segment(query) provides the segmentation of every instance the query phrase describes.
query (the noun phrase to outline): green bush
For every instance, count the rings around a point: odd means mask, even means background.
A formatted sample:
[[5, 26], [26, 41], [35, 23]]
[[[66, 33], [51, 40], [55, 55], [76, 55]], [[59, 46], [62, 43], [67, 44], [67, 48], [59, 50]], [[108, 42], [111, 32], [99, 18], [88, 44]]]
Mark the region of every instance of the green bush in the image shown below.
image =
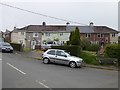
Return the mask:
[[81, 50], [79, 46], [53, 46], [50, 48], [55, 49], [59, 49], [66, 50], [66, 51], [71, 53], [69, 54], [75, 56], [79, 57], [80, 55], [80, 50]]
[[31, 48], [24, 48], [23, 50], [24, 52], [28, 52], [31, 51]]
[[21, 51], [21, 44], [14, 43], [10, 43], [14, 50], [15, 51]]
[[120, 44], [110, 44], [106, 46], [105, 49], [105, 55], [111, 58], [119, 58], [120, 54], [119, 56], [120, 46]]
[[83, 51], [80, 53], [80, 57], [84, 59], [82, 60], [86, 61], [84, 62], [88, 64], [99, 65], [99, 63], [97, 59], [96, 60], [96, 55], [95, 55], [91, 53], [88, 52], [90, 51]]
[[96, 53], [99, 49], [99, 45], [95, 44], [91, 44], [85, 49], [89, 51], [95, 51]]
[[87, 46], [88, 48], [90, 44], [90, 41], [86, 38], [82, 37], [81, 40], [81, 46], [82, 50], [87, 50]]

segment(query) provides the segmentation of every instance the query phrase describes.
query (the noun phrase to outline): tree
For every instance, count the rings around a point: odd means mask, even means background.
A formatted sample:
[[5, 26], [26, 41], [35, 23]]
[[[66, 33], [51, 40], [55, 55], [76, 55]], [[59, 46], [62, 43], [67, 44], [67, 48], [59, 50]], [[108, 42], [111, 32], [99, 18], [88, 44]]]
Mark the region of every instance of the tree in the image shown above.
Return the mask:
[[90, 41], [87, 39], [83, 37], [81, 39], [81, 48], [84, 50], [88, 49], [86, 48], [90, 46]]
[[73, 30], [70, 34], [69, 41], [69, 45], [73, 45], [72, 44], [74, 41], [74, 37], [75, 39], [74, 35], [74, 31]]
[[75, 31], [72, 31], [69, 38], [69, 44], [72, 45], [80, 45], [80, 34], [78, 26], [77, 28], [76, 26]]

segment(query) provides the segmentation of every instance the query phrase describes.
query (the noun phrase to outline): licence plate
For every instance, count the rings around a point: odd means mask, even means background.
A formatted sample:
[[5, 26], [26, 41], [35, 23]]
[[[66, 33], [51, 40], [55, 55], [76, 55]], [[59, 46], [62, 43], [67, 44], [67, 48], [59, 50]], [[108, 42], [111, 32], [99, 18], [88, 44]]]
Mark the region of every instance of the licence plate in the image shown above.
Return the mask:
[[10, 51], [9, 47], [8, 49], [7, 47], [6, 51]]

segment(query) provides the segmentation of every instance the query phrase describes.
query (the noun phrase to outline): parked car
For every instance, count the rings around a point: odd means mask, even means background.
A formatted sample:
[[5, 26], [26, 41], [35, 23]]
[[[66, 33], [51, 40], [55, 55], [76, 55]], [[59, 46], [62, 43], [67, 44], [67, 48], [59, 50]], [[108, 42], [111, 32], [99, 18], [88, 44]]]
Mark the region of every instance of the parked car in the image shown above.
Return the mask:
[[9, 52], [13, 53], [13, 48], [10, 44], [5, 42], [1, 42], [0, 45], [0, 51], [3, 52]]
[[47, 64], [51, 62], [54, 63], [63, 64], [68, 65], [72, 68], [78, 67], [82, 67], [84, 63], [83, 59], [78, 57], [72, 56], [64, 50], [54, 49], [48, 49], [47, 51], [42, 54], [43, 62], [45, 64]]

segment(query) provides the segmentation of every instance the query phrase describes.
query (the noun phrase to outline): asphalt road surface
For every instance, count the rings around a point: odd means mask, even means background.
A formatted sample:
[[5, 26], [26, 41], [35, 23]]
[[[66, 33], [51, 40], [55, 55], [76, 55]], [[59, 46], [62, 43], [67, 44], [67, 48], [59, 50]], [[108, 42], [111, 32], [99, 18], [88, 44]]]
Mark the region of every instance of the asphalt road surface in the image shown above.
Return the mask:
[[118, 72], [116, 71], [106, 70], [91, 68], [84, 67], [82, 68], [71, 68], [67, 66], [52, 64], [43, 64], [41, 60], [37, 60], [30, 58], [25, 57], [24, 55], [12, 53], [3, 53], [2, 58], [2, 88], [47, 88], [51, 89], [52, 88], [118, 88]]

